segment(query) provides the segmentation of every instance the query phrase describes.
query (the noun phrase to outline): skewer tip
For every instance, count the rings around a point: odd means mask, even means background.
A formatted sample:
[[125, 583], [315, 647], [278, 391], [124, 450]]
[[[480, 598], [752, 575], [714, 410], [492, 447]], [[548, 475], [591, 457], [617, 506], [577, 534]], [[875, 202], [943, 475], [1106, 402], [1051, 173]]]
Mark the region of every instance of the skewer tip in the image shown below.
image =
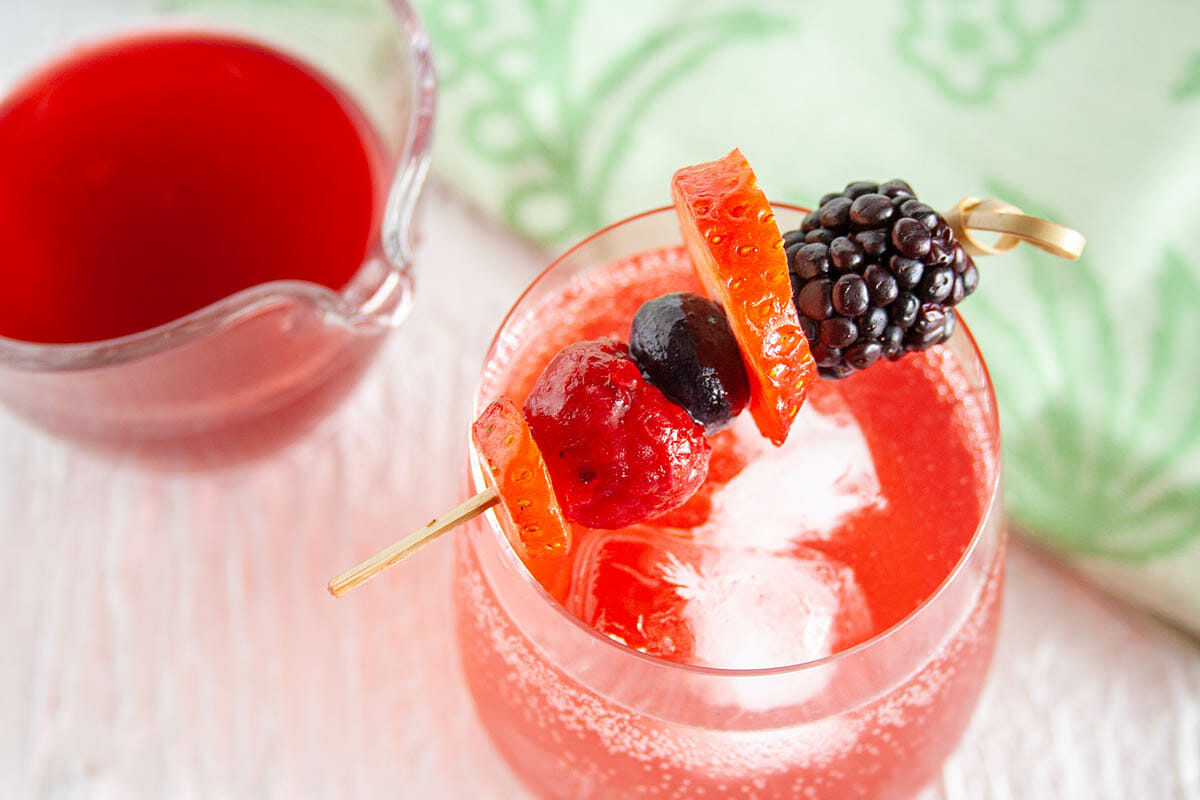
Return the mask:
[[328, 592], [336, 599], [412, 554], [434, 539], [482, 513], [499, 502], [499, 494], [494, 487], [483, 491], [435, 519], [356, 566], [332, 578], [327, 585]]

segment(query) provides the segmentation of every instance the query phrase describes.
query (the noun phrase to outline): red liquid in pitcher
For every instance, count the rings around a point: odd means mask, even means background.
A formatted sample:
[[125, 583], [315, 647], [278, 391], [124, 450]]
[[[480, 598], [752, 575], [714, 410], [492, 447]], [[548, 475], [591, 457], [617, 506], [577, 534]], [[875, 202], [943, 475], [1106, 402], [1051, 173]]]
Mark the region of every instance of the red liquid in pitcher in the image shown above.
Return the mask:
[[0, 336], [42, 343], [89, 342], [126, 335], [169, 322], [248, 287], [279, 279], [304, 280], [340, 290], [358, 270], [370, 245], [380, 208], [379, 148], [360, 111], [328, 79], [285, 55], [246, 41], [206, 34], [176, 34], [119, 40], [79, 52], [32, 77], [0, 105]]

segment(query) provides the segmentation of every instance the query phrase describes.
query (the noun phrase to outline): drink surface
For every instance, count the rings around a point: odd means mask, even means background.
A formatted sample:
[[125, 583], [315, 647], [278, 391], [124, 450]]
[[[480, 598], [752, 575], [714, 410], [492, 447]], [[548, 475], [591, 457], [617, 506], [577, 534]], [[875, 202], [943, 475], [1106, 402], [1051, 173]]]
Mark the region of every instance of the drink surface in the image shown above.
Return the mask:
[[[595, 629], [631, 647], [675, 661], [727, 668], [766, 668], [810, 661], [852, 646], [896, 624], [923, 603], [950, 574], [970, 542], [987, 507], [995, 465], [984, 400], [958, 388], [967, 382], [950, 356], [939, 348], [894, 362], [882, 362], [844, 382], [820, 382], [801, 411], [787, 444], [777, 449], [760, 436], [747, 414], [711, 440], [714, 449], [708, 482], [687, 504], [657, 519], [618, 532], [572, 527], [568, 610]], [[579, 278], [544, 305], [510, 325], [505, 337], [515, 348], [493, 371], [502, 392], [520, 403], [545, 364], [564, 344], [603, 336], [626, 339], [634, 312], [645, 301], [669, 291], [701, 291], [682, 248], [644, 253]]]
[[0, 105], [0, 335], [35, 342], [58, 343], [95, 341], [133, 333], [163, 324], [251, 286], [278, 279], [305, 280], [339, 290], [360, 267], [378, 221], [380, 152], [362, 114], [339, 89], [312, 69], [280, 53], [248, 41], [209, 34], [171, 34], [113, 41], [76, 53], [31, 78]]

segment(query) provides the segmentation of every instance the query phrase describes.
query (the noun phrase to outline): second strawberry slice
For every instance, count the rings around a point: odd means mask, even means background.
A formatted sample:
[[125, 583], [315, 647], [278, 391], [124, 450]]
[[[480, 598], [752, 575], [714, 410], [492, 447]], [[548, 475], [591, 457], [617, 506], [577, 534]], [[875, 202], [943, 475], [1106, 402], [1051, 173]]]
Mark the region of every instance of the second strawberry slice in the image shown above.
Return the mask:
[[695, 268], [707, 291], [723, 305], [746, 366], [751, 390], [750, 411], [761, 433], [777, 445], [782, 444], [816, 376], [816, 368], [793, 303], [782, 238], [773, 212], [744, 156], [736, 149], [720, 160], [682, 169], [673, 175], [672, 191], [685, 242]]

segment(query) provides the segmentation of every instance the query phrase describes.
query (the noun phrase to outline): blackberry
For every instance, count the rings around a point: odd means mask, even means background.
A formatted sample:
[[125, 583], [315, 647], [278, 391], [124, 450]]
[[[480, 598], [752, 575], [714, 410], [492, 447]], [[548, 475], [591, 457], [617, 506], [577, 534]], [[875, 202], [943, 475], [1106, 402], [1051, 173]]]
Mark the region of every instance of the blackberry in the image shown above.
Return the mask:
[[927, 349], [948, 339], [957, 325], [953, 307], [976, 289], [979, 277], [977, 268], [941, 215], [917, 198], [910, 185], [899, 179], [880, 184], [856, 180], [841, 192], [824, 195], [818, 208], [807, 215], [798, 229], [784, 234], [795, 305], [823, 377], [835, 380], [867, 368], [880, 359], [897, 360], [907, 352]]

